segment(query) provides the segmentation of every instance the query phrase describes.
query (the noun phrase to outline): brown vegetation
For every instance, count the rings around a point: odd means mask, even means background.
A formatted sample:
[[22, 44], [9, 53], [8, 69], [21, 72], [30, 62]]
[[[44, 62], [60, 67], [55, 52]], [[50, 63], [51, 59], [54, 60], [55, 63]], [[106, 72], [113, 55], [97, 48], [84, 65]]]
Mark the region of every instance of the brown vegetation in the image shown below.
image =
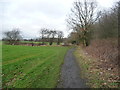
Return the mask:
[[[91, 45], [86, 48], [87, 53], [93, 56], [94, 57], [96, 57], [103, 60], [105, 63], [106, 61], [106, 64], [110, 64], [111, 63], [115, 65], [119, 64], [118, 63], [118, 40], [116, 39], [105, 39], [101, 40], [95, 40], [91, 42]], [[109, 60], [109, 63], [108, 62], [107, 60]]]
[[[119, 67], [120, 63], [119, 65], [118, 54], [119, 54], [118, 51], [118, 40], [116, 39], [112, 39], [114, 38], [110, 39], [96, 40], [95, 40], [91, 42], [91, 45], [84, 49], [84, 50], [86, 54], [91, 56], [95, 58], [96, 58], [97, 62], [94, 63], [94, 67], [92, 68], [96, 68], [97, 66], [97, 69], [100, 69], [101, 77], [102, 78], [106, 81], [110, 83], [115, 82], [119, 83], [120, 78], [119, 75]], [[103, 73], [109, 74], [109, 77], [106, 78], [106, 77]]]

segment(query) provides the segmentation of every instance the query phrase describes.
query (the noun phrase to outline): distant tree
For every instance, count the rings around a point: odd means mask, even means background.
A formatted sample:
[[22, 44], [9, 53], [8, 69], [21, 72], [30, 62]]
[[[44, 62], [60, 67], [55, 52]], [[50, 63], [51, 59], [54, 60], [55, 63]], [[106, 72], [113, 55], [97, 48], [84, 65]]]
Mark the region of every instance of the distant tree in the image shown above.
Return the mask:
[[62, 41], [63, 36], [64, 36], [62, 31], [57, 31], [56, 33], [57, 35], [57, 40], [58, 38], [57, 43], [58, 46]]
[[57, 34], [55, 30], [51, 30], [48, 32], [49, 44], [50, 45], [52, 45], [54, 41], [56, 34]]
[[[44, 28], [42, 28], [40, 32], [41, 40], [42, 40], [42, 44], [44, 44], [45, 41], [50, 43], [48, 44], [50, 45], [54, 44], [52, 43], [56, 41], [58, 45], [59, 45], [62, 40], [63, 36], [63, 32], [61, 31], [52, 30]], [[56, 39], [56, 37], [57, 37], [57, 38]]]
[[13, 29], [12, 31], [8, 31], [4, 32], [5, 38], [4, 37], [5, 41], [7, 41], [8, 44], [14, 45], [19, 43], [19, 42], [22, 38], [20, 34], [20, 30], [18, 29]]
[[49, 30], [45, 28], [43, 28], [40, 30], [40, 34], [43, 46], [45, 43], [45, 39], [49, 32]]
[[28, 41], [28, 39], [23, 39], [24, 41]]
[[79, 45], [80, 44], [79, 41], [80, 41], [79, 38], [78, 33], [74, 31], [72, 32], [68, 35], [68, 42], [74, 44]]
[[79, 0], [76, 2], [74, 2], [73, 7], [71, 10], [71, 13], [67, 19], [68, 26], [78, 33], [78, 37], [79, 39], [83, 38], [82, 39], [84, 46], [88, 46], [89, 42], [89, 38], [90, 34], [88, 33], [91, 33], [91, 29], [92, 25], [96, 22], [100, 15], [100, 12], [97, 12], [97, 3], [95, 1], [85, 0], [82, 2], [80, 2]]
[[30, 39], [29, 41], [34, 41], [34, 39]]

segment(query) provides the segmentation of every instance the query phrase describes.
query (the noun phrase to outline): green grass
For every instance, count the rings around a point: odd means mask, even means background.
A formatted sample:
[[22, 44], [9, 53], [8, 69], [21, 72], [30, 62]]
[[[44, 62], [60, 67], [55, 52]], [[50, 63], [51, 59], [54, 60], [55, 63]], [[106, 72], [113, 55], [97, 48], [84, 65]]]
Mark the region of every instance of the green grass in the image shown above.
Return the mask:
[[26, 43], [32, 43], [39, 44], [41, 42], [29, 41], [21, 41], [19, 42]]
[[[0, 41], [0, 76], [2, 73], [2, 41]], [[2, 88], [2, 82], [0, 82], [0, 88]], [[0, 81], [2, 81], [2, 77], [0, 77]]]
[[9, 88], [13, 87], [18, 88], [54, 88], [57, 84], [57, 80], [59, 79], [60, 67], [63, 62], [64, 58], [64, 56], [69, 48], [70, 47], [51, 47], [43, 46], [39, 47], [23, 46], [16, 46], [8, 45], [4, 45], [2, 46], [3, 52], [2, 50], [3, 57], [2, 55], [3, 61], [3, 65], [2, 70], [3, 68], [3, 75], [2, 73], [3, 79], [2, 77], [3, 82], [3, 86], [5, 89], [5, 87]]

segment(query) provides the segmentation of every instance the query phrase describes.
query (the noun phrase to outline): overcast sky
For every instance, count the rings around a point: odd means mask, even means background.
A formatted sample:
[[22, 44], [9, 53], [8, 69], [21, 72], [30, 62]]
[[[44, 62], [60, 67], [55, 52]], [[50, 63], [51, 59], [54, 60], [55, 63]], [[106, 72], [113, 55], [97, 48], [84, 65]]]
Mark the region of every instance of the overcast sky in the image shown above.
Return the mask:
[[[26, 38], [37, 38], [39, 35], [40, 28], [48, 28], [53, 29], [60, 30], [64, 32], [66, 38], [70, 31], [68, 31], [65, 20], [67, 15], [70, 13], [70, 10], [72, 6], [74, 0], [0, 0], [0, 37], [1, 39], [2, 35], [1, 33], [5, 31], [12, 30], [14, 28], [19, 28], [22, 32], [23, 37]], [[107, 8], [112, 7], [113, 3], [117, 0], [97, 0], [101, 8]]]

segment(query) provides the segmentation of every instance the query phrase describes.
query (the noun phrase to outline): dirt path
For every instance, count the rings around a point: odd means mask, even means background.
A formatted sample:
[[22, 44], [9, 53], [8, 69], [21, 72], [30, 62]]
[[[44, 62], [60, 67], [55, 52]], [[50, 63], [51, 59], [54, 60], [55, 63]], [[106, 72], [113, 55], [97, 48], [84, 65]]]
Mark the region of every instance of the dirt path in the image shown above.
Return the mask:
[[80, 69], [76, 62], [75, 57], [73, 54], [73, 53], [75, 49], [73, 48], [71, 49], [67, 52], [67, 53], [65, 57], [64, 63], [61, 70], [61, 75], [59, 83], [57, 87], [58, 88], [87, 88], [86, 84], [85, 86], [85, 81], [84, 80], [80, 78]]

